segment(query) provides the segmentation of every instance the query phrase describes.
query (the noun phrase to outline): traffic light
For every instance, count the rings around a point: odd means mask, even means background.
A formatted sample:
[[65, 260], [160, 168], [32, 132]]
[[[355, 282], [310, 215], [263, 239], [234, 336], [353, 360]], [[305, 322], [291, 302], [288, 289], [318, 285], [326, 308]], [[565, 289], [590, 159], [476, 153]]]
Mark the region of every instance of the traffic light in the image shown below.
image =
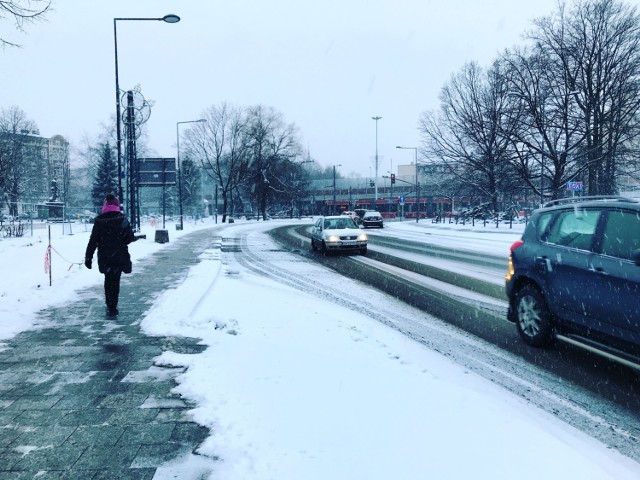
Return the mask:
[[391, 184], [395, 184], [396, 178], [395, 179], [395, 174], [392, 173], [390, 176]]

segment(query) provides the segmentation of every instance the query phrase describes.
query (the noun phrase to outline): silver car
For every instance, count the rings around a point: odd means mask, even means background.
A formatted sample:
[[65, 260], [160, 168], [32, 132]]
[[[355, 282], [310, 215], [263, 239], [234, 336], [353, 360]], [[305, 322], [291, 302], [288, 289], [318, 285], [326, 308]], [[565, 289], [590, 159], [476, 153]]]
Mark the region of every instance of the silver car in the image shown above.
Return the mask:
[[333, 216], [321, 217], [317, 219], [312, 228], [311, 237], [311, 247], [313, 251], [319, 250], [326, 254], [333, 251], [337, 252], [354, 251], [358, 252], [363, 255], [367, 253], [367, 249], [368, 237], [356, 224], [353, 219], [348, 216], [342, 215], [340, 216]]

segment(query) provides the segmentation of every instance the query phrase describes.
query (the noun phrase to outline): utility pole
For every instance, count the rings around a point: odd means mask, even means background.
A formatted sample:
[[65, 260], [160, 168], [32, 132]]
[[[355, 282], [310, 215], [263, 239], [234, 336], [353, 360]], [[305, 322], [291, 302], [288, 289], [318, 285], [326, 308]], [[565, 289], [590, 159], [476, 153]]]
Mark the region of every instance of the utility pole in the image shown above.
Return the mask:
[[126, 146], [129, 176], [129, 217], [131, 226], [134, 231], [139, 230], [139, 217], [137, 208], [138, 204], [137, 194], [138, 182], [138, 174], [136, 153], [135, 130], [135, 113], [133, 91], [127, 91], [126, 128]]
[[418, 223], [420, 215], [420, 193], [419, 178], [418, 155], [418, 147], [410, 147], [396, 146], [397, 150], [398, 149], [414, 150], [415, 158], [415, 180], [416, 202], [416, 223]]
[[337, 164], [339, 165], [333, 165], [333, 215], [337, 215], [336, 202], [336, 167], [341, 166], [341, 164]]
[[378, 121], [383, 117], [379, 116], [370, 117], [375, 121], [376, 129], [376, 133], [375, 156], [375, 175], [374, 206], [377, 201], [378, 197], [378, 184], [377, 186], [379, 161], [378, 152]]

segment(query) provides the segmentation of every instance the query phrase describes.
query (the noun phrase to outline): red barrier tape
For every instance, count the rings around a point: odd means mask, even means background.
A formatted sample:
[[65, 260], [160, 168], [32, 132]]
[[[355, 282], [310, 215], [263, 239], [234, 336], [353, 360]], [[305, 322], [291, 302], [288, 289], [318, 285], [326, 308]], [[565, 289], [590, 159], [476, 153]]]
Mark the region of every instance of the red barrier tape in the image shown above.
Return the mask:
[[50, 260], [51, 252], [51, 248], [50, 244], [47, 248], [45, 255], [44, 267], [45, 273], [49, 273], [50, 269]]

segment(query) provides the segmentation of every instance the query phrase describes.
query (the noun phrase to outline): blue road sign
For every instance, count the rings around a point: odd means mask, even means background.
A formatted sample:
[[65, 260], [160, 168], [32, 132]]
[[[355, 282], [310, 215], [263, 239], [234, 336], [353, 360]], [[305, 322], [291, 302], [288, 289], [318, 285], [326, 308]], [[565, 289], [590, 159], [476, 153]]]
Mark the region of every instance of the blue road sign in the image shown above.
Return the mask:
[[583, 190], [583, 182], [581, 181], [572, 181], [567, 183], [567, 190], [572, 191], [579, 191]]

